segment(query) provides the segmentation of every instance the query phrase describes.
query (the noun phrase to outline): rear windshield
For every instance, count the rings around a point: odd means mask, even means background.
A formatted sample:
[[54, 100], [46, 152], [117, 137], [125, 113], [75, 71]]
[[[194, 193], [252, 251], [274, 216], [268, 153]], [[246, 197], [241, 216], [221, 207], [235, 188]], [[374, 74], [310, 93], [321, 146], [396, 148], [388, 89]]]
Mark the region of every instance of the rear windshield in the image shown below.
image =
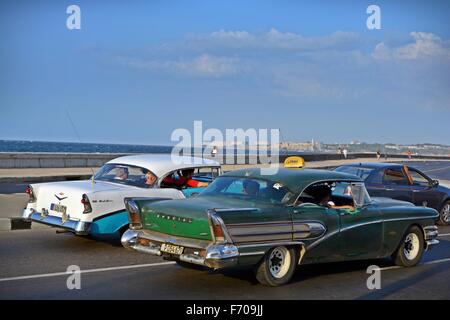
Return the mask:
[[232, 177], [226, 176], [228, 177], [219, 177], [204, 190], [201, 194], [203, 196], [217, 196], [234, 198], [253, 201], [264, 202], [275, 204], [289, 204], [295, 200], [294, 196], [282, 183], [250, 178]]
[[373, 168], [358, 167], [352, 166], [343, 166], [336, 168], [335, 171], [342, 172], [355, 175], [359, 177], [363, 180], [366, 180], [374, 170]]

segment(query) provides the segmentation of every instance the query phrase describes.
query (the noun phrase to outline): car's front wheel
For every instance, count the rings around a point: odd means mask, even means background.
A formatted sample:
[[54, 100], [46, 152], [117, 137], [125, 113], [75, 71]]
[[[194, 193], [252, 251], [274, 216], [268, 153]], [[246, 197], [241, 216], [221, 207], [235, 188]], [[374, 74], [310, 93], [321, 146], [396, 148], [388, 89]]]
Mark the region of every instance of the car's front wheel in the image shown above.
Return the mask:
[[412, 226], [405, 234], [399, 247], [395, 253], [393, 257], [396, 265], [407, 267], [411, 267], [417, 265], [421, 258], [423, 254], [424, 250], [424, 239], [422, 231], [416, 226]]
[[257, 280], [263, 285], [272, 286], [279, 286], [285, 284], [290, 281], [295, 271], [298, 260], [298, 251], [294, 248], [289, 248], [282, 246], [273, 248], [267, 252], [263, 259], [257, 267], [255, 272]]
[[450, 199], [443, 204], [443, 205], [440, 211], [439, 224], [442, 225], [449, 225], [450, 223]]

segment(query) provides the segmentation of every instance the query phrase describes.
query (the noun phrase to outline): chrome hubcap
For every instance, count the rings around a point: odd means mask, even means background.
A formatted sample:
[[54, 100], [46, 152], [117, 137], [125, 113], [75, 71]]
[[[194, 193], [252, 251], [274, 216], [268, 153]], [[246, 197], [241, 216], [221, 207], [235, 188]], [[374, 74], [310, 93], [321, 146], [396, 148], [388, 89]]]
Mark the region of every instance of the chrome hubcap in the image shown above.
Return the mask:
[[417, 256], [419, 252], [420, 246], [420, 242], [418, 236], [414, 233], [409, 233], [405, 239], [404, 250], [403, 248], [405, 257], [409, 260], [414, 260]]
[[443, 208], [441, 213], [443, 220], [444, 221], [448, 223], [449, 221], [450, 223], [450, 204], [446, 204]]
[[289, 269], [291, 258], [289, 251], [284, 247], [276, 247], [271, 253], [269, 259], [269, 270], [272, 276], [276, 278], [281, 278], [286, 275]]

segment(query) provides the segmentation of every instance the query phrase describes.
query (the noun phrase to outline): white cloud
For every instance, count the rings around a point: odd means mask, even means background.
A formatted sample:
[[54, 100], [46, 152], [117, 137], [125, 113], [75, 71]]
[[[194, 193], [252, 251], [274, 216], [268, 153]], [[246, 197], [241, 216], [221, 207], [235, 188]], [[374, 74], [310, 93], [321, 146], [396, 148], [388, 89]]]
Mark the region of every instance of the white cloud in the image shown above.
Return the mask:
[[191, 60], [187, 60], [171, 62], [170, 64], [172, 68], [183, 73], [192, 75], [203, 76], [220, 77], [234, 74], [238, 72], [238, 58], [218, 57], [207, 54], [203, 54]]
[[382, 42], [377, 44], [372, 55], [375, 59], [379, 59], [383, 60], [392, 59], [411, 60], [423, 58], [441, 57], [446, 59], [450, 59], [450, 46], [439, 37], [431, 33], [419, 32], [411, 32], [410, 35], [414, 42], [405, 45], [392, 48], [389, 47]]
[[356, 33], [339, 31], [323, 36], [306, 37], [296, 33], [279, 31], [273, 27], [265, 33], [259, 34], [253, 34], [246, 31], [231, 31], [221, 30], [205, 35], [189, 35], [184, 43], [187, 47], [218, 50], [219, 49], [235, 48], [260, 50], [271, 49], [305, 50], [305, 51], [329, 49], [348, 50], [352, 49], [361, 41], [360, 37]]
[[235, 74], [239, 71], [238, 66], [239, 59], [231, 57], [220, 57], [207, 54], [203, 54], [192, 58], [182, 58], [174, 60], [165, 60], [153, 58], [152, 59], [136, 58], [132, 58], [121, 56], [117, 57], [116, 60], [123, 65], [132, 67], [138, 69], [151, 71], [200, 77], [214, 77], [216, 78]]

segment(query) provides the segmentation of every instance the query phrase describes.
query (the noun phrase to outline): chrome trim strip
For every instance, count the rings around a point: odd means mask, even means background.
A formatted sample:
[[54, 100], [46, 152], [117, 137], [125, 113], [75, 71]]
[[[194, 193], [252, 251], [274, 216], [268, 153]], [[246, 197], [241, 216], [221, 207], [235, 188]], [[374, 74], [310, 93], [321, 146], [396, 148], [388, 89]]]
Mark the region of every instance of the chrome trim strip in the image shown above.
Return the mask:
[[248, 256], [259, 255], [263, 255], [267, 252], [263, 251], [257, 251], [255, 252], [250, 252], [240, 253], [239, 256]]
[[288, 245], [304, 245], [304, 243], [299, 241], [288, 241], [286, 242], [282, 241], [280, 242], [271, 242], [263, 243], [247, 244], [237, 245], [238, 249], [245, 248], [260, 247], [269, 246]]
[[366, 225], [374, 224], [379, 223], [390, 222], [401, 221], [412, 220], [431, 219], [430, 217], [407, 217], [405, 218], [400, 218], [384, 219], [380, 219], [378, 220], [361, 223], [347, 227], [341, 229], [341, 232], [345, 231], [358, 227]]
[[353, 225], [346, 227], [340, 229], [340, 232], [344, 232], [348, 230], [363, 226], [368, 225], [380, 223], [382, 223], [385, 221], [383, 220], [376, 220], [374, 221], [366, 222]]
[[275, 225], [291, 225], [293, 221], [287, 220], [283, 221], [279, 221], [261, 222], [244, 223], [240, 223], [228, 224], [228, 227], [242, 227], [242, 228], [258, 226], [263, 226], [270, 225], [268, 226]]
[[230, 212], [239, 211], [237, 212], [244, 211], [260, 211], [260, 209], [258, 208], [222, 208], [218, 208], [216, 209], [210, 209], [212, 210], [219, 213], [222, 212]]

